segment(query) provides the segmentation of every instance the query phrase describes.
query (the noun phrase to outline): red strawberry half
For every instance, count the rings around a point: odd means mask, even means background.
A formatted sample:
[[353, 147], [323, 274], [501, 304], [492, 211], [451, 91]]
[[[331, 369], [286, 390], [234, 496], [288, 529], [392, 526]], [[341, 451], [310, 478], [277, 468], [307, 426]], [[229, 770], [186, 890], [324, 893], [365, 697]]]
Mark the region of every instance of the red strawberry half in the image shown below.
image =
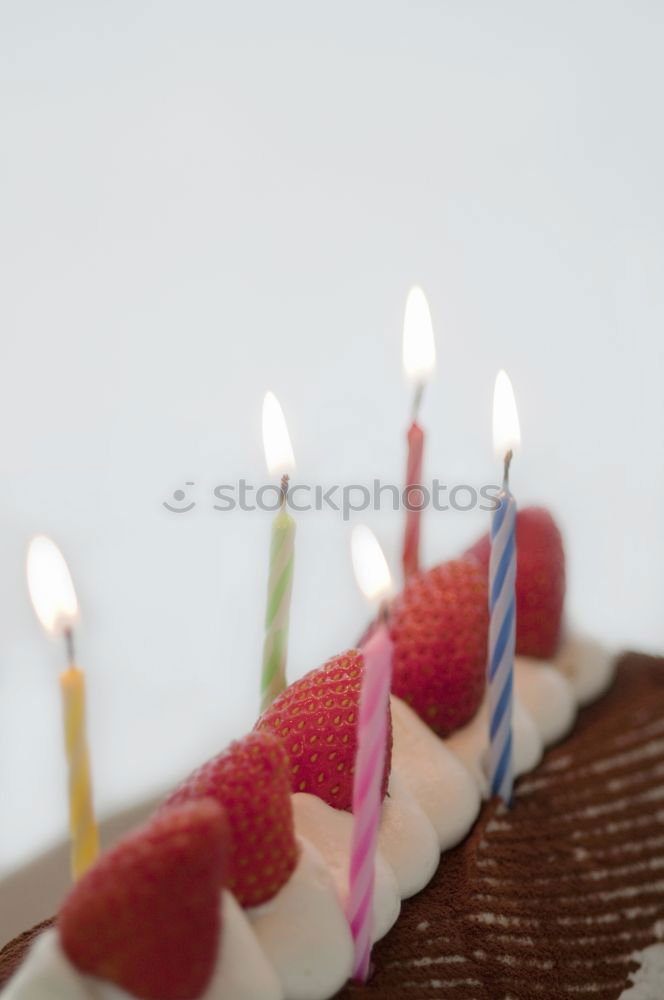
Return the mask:
[[226, 884], [243, 907], [256, 906], [273, 897], [290, 876], [297, 863], [298, 849], [294, 834], [289, 765], [288, 757], [281, 742], [268, 732], [254, 732], [233, 743], [223, 752], [193, 773], [167, 800], [166, 807], [193, 799], [209, 797], [223, 805], [228, 821], [231, 839]]
[[82, 971], [113, 983], [134, 996], [148, 1000], [193, 1000], [203, 993], [214, 970], [221, 932], [220, 899], [228, 837], [226, 818], [218, 804], [208, 799], [163, 811], [104, 855], [77, 883], [61, 908], [57, 921], [62, 947], [73, 964]]
[[443, 737], [468, 722], [479, 708], [485, 686], [488, 628], [488, 601], [486, 575], [470, 561], [458, 560], [442, 564], [412, 580], [395, 600], [391, 612], [391, 635], [395, 644], [392, 689], [395, 694], [410, 705], [435, 732]]
[[[361, 651], [350, 650], [335, 657], [289, 686], [262, 715], [255, 727], [261, 732], [272, 732], [282, 740], [290, 759], [290, 772], [293, 791], [307, 792], [318, 796], [335, 808], [349, 811], [352, 807], [353, 772], [357, 746], [357, 724], [359, 701], [364, 666]], [[386, 792], [391, 760], [392, 733], [390, 720], [388, 740], [383, 776], [382, 795]]]
[[[516, 594], [516, 652], [521, 655], [547, 659], [555, 655], [560, 639], [565, 588], [565, 559], [561, 534], [550, 513], [545, 508], [529, 507], [518, 512], [516, 523], [517, 563]], [[491, 545], [487, 534], [466, 553], [474, 556], [488, 574]]]

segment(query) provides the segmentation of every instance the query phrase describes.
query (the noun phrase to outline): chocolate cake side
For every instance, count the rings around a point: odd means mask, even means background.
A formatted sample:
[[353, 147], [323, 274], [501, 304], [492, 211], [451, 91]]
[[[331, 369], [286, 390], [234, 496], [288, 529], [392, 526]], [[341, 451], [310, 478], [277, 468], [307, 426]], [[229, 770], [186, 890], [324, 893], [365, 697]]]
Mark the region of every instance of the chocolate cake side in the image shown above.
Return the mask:
[[[606, 696], [581, 712], [571, 736], [547, 753], [541, 766], [518, 782], [513, 810], [489, 802], [465, 842], [444, 855], [433, 881], [417, 896], [403, 903], [398, 924], [374, 949], [375, 974], [367, 986], [350, 984], [337, 996], [342, 1000], [394, 1000], [398, 998], [462, 1000], [526, 1000], [589, 996], [596, 1000], [616, 1000], [626, 986], [632, 955], [655, 941], [655, 922], [664, 920], [664, 660], [631, 653], [621, 659], [614, 684]], [[33, 938], [48, 925], [47, 921], [11, 942], [0, 953], [0, 984], [12, 974]]]
[[630, 653], [621, 659], [611, 691], [580, 713], [572, 735], [547, 753], [540, 767], [517, 783], [513, 810], [488, 803], [466, 841], [444, 856], [434, 879], [419, 895], [404, 903], [397, 925], [373, 950], [375, 972], [369, 986], [349, 984], [338, 996], [344, 1000], [393, 1000], [397, 998], [461, 1000], [560, 1000], [564, 997], [592, 996], [593, 1000], [616, 1000], [627, 984], [628, 973], [635, 968], [630, 956], [654, 942], [656, 921], [664, 921], [664, 660]]
[[6, 944], [0, 952], [0, 987], [11, 977], [21, 964], [34, 940], [49, 927], [53, 925], [53, 919], [48, 919], [34, 926]]

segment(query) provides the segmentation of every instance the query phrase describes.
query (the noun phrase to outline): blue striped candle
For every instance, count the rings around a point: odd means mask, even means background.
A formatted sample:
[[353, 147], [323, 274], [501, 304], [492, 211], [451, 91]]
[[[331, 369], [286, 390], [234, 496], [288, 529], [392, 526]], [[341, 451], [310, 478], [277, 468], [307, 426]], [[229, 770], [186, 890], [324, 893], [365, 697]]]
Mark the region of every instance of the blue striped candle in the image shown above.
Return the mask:
[[509, 489], [509, 471], [514, 448], [520, 446], [520, 425], [511, 381], [505, 371], [501, 369], [496, 376], [493, 403], [493, 438], [496, 455], [504, 460], [503, 488], [498, 497], [498, 505], [492, 517], [491, 530], [491, 551], [489, 569], [489, 600], [490, 612], [488, 680], [489, 732], [488, 770], [490, 794], [501, 798], [506, 805], [511, 805], [513, 782], [513, 754], [512, 735], [514, 658], [516, 631], [515, 587], [517, 563], [515, 531], [516, 523], [516, 502]]
[[499, 496], [499, 505], [493, 515], [491, 529], [491, 551], [489, 573], [490, 628], [489, 633], [488, 697], [490, 730], [490, 744], [488, 756], [490, 792], [492, 796], [499, 796], [509, 806], [512, 797], [513, 775], [512, 721], [513, 703], [513, 677], [516, 625], [515, 591], [516, 569], [516, 549], [515, 530], [517, 505], [506, 484]]

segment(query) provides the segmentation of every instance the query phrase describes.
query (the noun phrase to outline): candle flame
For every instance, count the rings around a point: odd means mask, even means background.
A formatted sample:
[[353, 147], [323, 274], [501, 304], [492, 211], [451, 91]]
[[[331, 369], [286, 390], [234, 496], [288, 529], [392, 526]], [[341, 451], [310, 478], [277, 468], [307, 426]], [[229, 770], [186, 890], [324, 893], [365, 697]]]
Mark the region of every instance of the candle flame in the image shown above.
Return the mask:
[[390, 571], [381, 547], [372, 531], [366, 525], [357, 525], [353, 530], [351, 540], [351, 552], [354, 571], [360, 589], [368, 601], [377, 601], [385, 598], [391, 590], [392, 584]]
[[289, 475], [294, 471], [295, 461], [288, 430], [281, 406], [273, 393], [269, 392], [265, 395], [263, 403], [262, 420], [263, 440], [267, 467], [270, 475]]
[[407, 298], [404, 317], [402, 354], [404, 370], [408, 379], [419, 385], [425, 384], [430, 378], [435, 366], [436, 356], [432, 321], [429, 306], [423, 290], [418, 286], [414, 286], [410, 291]]
[[521, 444], [520, 424], [512, 384], [508, 376], [504, 370], [500, 370], [497, 375], [494, 388], [493, 407], [493, 434], [494, 450], [501, 459], [510, 451], [514, 450]]
[[31, 542], [28, 549], [26, 566], [29, 592], [36, 614], [45, 631], [55, 638], [74, 625], [78, 618], [78, 603], [71, 576], [62, 553], [52, 540], [45, 536], [37, 536]]

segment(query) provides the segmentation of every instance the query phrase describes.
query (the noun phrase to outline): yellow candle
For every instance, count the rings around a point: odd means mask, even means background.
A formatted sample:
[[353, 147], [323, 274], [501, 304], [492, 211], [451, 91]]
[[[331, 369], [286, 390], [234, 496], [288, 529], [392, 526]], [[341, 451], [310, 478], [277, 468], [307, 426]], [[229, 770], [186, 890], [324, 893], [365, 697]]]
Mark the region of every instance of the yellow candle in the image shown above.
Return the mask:
[[73, 879], [78, 879], [96, 859], [99, 851], [98, 831], [94, 816], [88, 747], [86, 734], [85, 683], [83, 671], [72, 665], [59, 676], [64, 714], [65, 746], [69, 772], [69, 818], [71, 842], [71, 868]]
[[71, 842], [71, 869], [74, 880], [81, 876], [95, 860], [99, 850], [98, 835], [94, 814], [85, 715], [85, 681], [83, 671], [74, 665], [73, 628], [78, 618], [78, 603], [68, 567], [59, 549], [48, 537], [38, 536], [32, 540], [28, 550], [27, 565], [28, 587], [37, 616], [46, 632], [53, 637], [66, 639], [69, 667], [59, 676], [63, 707], [65, 746], [69, 776], [69, 819]]

